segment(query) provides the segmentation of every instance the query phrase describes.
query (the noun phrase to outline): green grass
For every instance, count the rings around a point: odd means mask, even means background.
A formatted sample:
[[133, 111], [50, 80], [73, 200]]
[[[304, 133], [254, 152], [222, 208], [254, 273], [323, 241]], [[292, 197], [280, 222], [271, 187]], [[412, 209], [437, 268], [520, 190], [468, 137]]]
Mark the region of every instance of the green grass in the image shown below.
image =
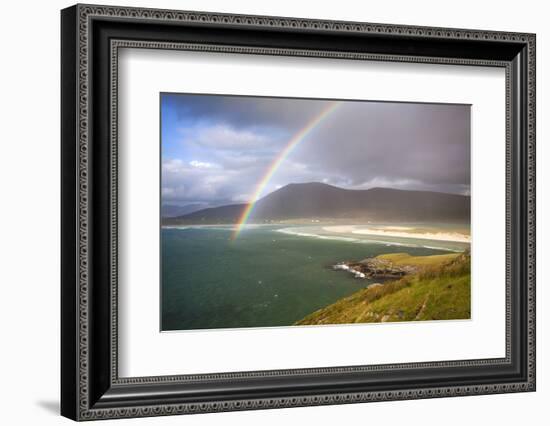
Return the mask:
[[370, 287], [359, 291], [311, 314], [299, 321], [295, 325], [341, 324], [379, 322], [411, 321], [457, 319], [470, 319], [470, 257], [468, 252], [461, 254], [436, 256], [414, 257], [403, 254], [382, 255], [396, 264], [422, 266], [418, 273], [378, 286]]
[[416, 266], [435, 266], [450, 262], [460, 256], [460, 253], [455, 253], [439, 255], [423, 256], [412, 256], [406, 253], [393, 253], [389, 254], [385, 254], [377, 256], [377, 258], [389, 261], [398, 266], [403, 266], [407, 265]]

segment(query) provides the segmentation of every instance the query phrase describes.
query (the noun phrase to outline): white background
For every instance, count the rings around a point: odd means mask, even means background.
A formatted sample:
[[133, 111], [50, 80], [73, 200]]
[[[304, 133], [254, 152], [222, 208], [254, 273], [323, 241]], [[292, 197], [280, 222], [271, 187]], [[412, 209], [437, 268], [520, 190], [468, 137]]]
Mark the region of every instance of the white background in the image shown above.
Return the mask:
[[[2, 123], [0, 127], [0, 180], [2, 199], [0, 227], [0, 281], [2, 292], [0, 299], [0, 325], [2, 333], [2, 349], [0, 353], [0, 396], [2, 403], [2, 424], [69, 424], [68, 420], [58, 417], [59, 368], [59, 10], [70, 2], [52, 0], [48, 2], [12, 2], [3, 5], [0, 99]], [[439, 1], [413, 1], [359, 2], [351, 0], [332, 2], [282, 0], [257, 2], [241, 0], [147, 1], [134, 0], [120, 3], [143, 6], [378, 22], [537, 32], [538, 160], [538, 310], [538, 391], [534, 393], [307, 408], [148, 419], [118, 420], [119, 424], [167, 424], [211, 425], [304, 424], [330, 425], [348, 423], [427, 425], [467, 425], [489, 420], [498, 425], [547, 424], [550, 395], [550, 376], [548, 343], [550, 338], [549, 292], [546, 285], [550, 278], [544, 262], [548, 257], [550, 202], [549, 198], [550, 172], [545, 163], [550, 159], [547, 141], [550, 127], [544, 120], [550, 113], [547, 77], [550, 73], [550, 29], [547, 24], [548, 13], [541, 1], [464, 1], [445, 4]], [[106, 0], [106, 4], [120, 4]]]
[[[230, 55], [214, 53], [124, 49], [119, 55], [119, 181], [121, 198], [119, 205], [119, 325], [120, 375], [124, 377], [298, 368], [505, 357], [505, 72], [500, 68], [332, 60], [311, 58]], [[472, 320], [304, 327], [288, 327], [159, 333], [159, 207], [159, 177], [158, 108], [159, 92], [190, 92], [358, 99], [438, 102], [471, 104], [472, 192]], [[223, 348], [223, 357], [219, 356], [218, 348]], [[322, 83], [331, 80], [329, 87]]]

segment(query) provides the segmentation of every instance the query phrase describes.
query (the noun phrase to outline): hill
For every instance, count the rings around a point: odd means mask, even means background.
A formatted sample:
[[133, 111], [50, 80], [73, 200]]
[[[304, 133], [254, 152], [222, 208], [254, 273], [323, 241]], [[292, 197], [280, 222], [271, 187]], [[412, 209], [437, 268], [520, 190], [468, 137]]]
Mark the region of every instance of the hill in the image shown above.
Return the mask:
[[162, 218], [162, 224], [165, 225], [190, 224], [221, 224], [236, 223], [246, 205], [247, 204], [234, 204], [232, 205], [228, 205], [217, 207], [202, 209], [186, 215], [176, 217]]
[[161, 204], [161, 217], [176, 217], [185, 215], [199, 210], [204, 209], [204, 204], [195, 203], [189, 204], [182, 206], [171, 204]]
[[[365, 190], [349, 190], [317, 182], [297, 184], [289, 184], [269, 194], [257, 201], [248, 223], [263, 223], [271, 221], [339, 219], [349, 219], [367, 221], [402, 222], [427, 222], [468, 223], [470, 219], [470, 196], [424, 191], [413, 191], [384, 188], [373, 188]], [[163, 224], [171, 225], [180, 224], [236, 223], [246, 204], [236, 204], [200, 210], [189, 214], [163, 220]]]
[[469, 251], [461, 254], [452, 254], [440, 256], [421, 256], [415, 257], [404, 254], [395, 254], [379, 256], [377, 258], [397, 265], [417, 268], [417, 272], [394, 281], [372, 285], [315, 312], [294, 324], [299, 325], [343, 324], [358, 323], [458, 319], [470, 319], [470, 258]]

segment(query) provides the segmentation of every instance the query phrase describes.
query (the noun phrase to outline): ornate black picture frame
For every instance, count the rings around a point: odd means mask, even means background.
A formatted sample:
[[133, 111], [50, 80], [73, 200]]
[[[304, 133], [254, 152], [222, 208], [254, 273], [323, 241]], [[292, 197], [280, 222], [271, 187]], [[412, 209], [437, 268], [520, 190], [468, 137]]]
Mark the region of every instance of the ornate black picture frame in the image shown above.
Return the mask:
[[[75, 420], [84, 420], [256, 409], [528, 391], [535, 391], [535, 34], [345, 22], [83, 5], [76, 5], [61, 12], [62, 86], [62, 186], [62, 267], [61, 300], [62, 339], [61, 414]], [[421, 363], [354, 366], [327, 366], [323, 368], [172, 376], [120, 378], [118, 374], [117, 281], [117, 55], [120, 47], [171, 49], [368, 60], [504, 67], [506, 74], [507, 211], [506, 216], [506, 354], [505, 358]]]

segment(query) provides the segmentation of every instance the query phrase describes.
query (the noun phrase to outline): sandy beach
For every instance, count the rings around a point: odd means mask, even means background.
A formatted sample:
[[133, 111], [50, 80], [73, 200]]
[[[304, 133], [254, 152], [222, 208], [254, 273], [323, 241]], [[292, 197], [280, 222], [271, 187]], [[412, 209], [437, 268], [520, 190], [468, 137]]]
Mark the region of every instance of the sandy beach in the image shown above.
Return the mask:
[[336, 234], [349, 236], [354, 235], [364, 235], [384, 237], [408, 238], [465, 243], [471, 243], [471, 236], [464, 233], [448, 231], [449, 232], [439, 231], [430, 232], [422, 229], [417, 229], [413, 227], [397, 226], [384, 226], [374, 227], [351, 225], [337, 225], [335, 226], [326, 226], [322, 228], [324, 231]]

